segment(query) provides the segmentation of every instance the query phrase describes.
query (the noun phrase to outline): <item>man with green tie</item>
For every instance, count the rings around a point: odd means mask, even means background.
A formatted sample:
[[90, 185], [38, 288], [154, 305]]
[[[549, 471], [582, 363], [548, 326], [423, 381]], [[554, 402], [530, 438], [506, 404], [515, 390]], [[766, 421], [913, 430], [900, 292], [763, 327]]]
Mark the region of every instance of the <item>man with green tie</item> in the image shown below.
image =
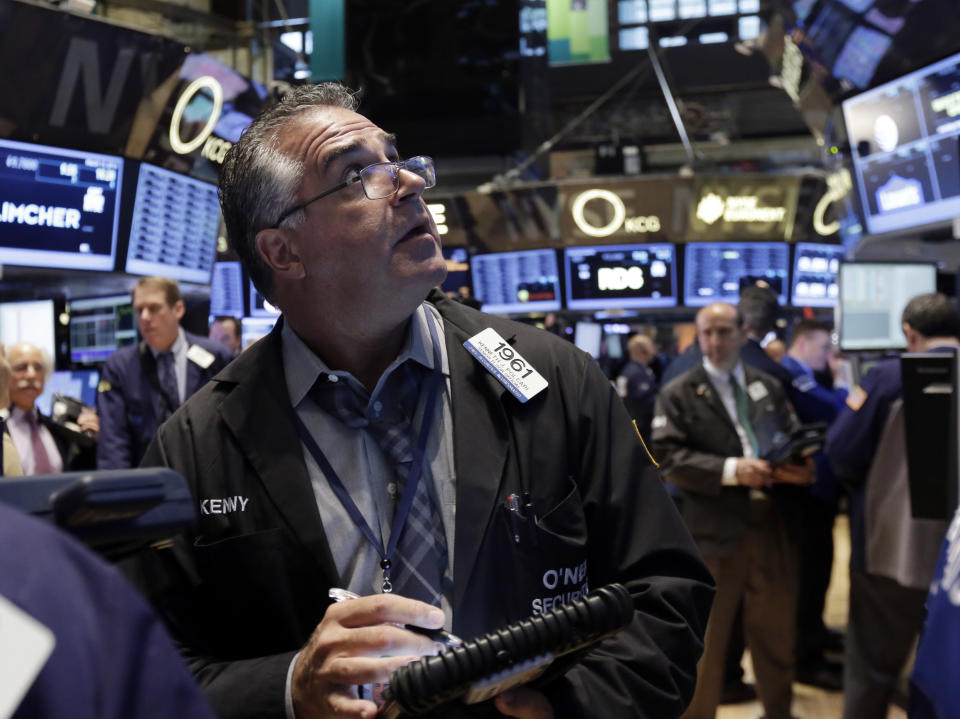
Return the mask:
[[778, 380], [741, 362], [740, 350], [748, 335], [737, 307], [726, 303], [714, 303], [698, 311], [696, 321], [698, 341], [704, 355], [701, 363], [667, 383], [658, 397], [652, 427], [653, 451], [664, 477], [682, 489], [684, 517], [717, 583], [717, 593], [708, 626], [694, 697], [684, 717], [691, 719], [713, 719], [720, 699], [726, 650], [737, 608], [743, 601], [746, 642], [751, 651], [759, 694], [767, 719], [789, 719], [792, 696], [794, 629], [796, 590], [796, 545], [785, 520], [786, 509], [794, 499], [791, 493], [813, 480], [809, 464], [774, 467], [763, 457], [786, 439], [799, 424]]

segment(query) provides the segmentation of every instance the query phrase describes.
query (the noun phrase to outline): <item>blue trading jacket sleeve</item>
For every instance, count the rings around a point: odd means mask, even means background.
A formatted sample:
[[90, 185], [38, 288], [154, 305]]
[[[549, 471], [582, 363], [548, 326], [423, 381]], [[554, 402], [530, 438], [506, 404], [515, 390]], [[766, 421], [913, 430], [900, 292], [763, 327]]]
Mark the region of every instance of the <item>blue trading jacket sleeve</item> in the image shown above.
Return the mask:
[[899, 363], [898, 359], [883, 362], [870, 370], [858, 387], [851, 391], [846, 404], [828, 431], [824, 452], [830, 465], [840, 480], [853, 485], [862, 484], [869, 469], [881, 433], [893, 401], [900, 394]]
[[831, 390], [822, 386], [798, 364], [786, 356], [781, 363], [790, 373], [792, 378], [789, 396], [801, 421], [806, 423], [815, 422], [832, 422], [837, 415], [844, 406], [847, 395], [846, 390], [837, 389]]
[[109, 469], [126, 468], [131, 466], [131, 441], [130, 432], [127, 426], [127, 413], [126, 400], [122, 386], [122, 378], [118, 369], [115, 354], [104, 364], [97, 396], [97, 408], [100, 424], [97, 453], [97, 469]]

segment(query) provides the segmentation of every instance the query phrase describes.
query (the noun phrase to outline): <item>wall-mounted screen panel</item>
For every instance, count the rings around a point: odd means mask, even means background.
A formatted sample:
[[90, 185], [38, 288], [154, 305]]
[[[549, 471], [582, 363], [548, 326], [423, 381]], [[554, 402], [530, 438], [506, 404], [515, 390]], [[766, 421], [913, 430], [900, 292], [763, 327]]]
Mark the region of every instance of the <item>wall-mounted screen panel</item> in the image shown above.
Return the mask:
[[54, 301], [49, 299], [6, 303], [0, 304], [0, 339], [7, 348], [19, 342], [28, 342], [48, 353], [52, 360], [56, 355], [54, 319], [55, 312]]
[[588, 247], [569, 247], [564, 249], [564, 267], [566, 282], [566, 307], [571, 310], [598, 310], [614, 308], [674, 307], [677, 303], [675, 255], [675, 246], [671, 244], [645, 244], [641, 245], [619, 245]]
[[960, 217], [960, 117], [960, 55], [955, 55], [942, 61], [872, 89], [842, 103], [866, 226], [869, 233], [888, 232]]
[[736, 304], [742, 287], [762, 281], [767, 283], [778, 296], [779, 304], [786, 304], [789, 269], [789, 244], [780, 242], [726, 242], [722, 243], [690, 243], [686, 245], [684, 275], [684, 304], [688, 306], [703, 306], [720, 301]]
[[80, 400], [89, 407], [95, 407], [100, 371], [93, 369], [56, 371], [50, 376], [46, 378], [43, 393], [37, 397], [36, 404], [41, 412], [49, 416], [52, 412], [52, 400], [54, 392]]
[[215, 255], [220, 216], [217, 187], [146, 163], [141, 163], [136, 192], [125, 271], [136, 275], [160, 275], [181, 281], [205, 284], [209, 282]]
[[816, 243], [796, 243], [794, 251], [794, 258], [792, 282], [791, 303], [796, 306], [823, 307], [834, 307], [839, 297], [839, 287], [837, 278], [840, 264], [846, 253], [845, 249], [839, 245]]
[[841, 350], [868, 350], [901, 349], [906, 347], [906, 340], [902, 332], [901, 319], [903, 310], [909, 300], [917, 295], [936, 291], [936, 268], [934, 264], [916, 263], [846, 262], [840, 264], [839, 283], [840, 290], [839, 321]]
[[471, 264], [475, 298], [481, 302], [483, 311], [491, 313], [520, 313], [558, 311], [561, 307], [559, 277], [556, 251], [552, 249], [533, 250], [477, 255], [472, 256]]
[[211, 317], [225, 316], [240, 317], [244, 315], [243, 281], [241, 263], [236, 261], [214, 262], [210, 293], [210, 313]]
[[249, 296], [250, 316], [257, 317], [265, 317], [276, 318], [281, 314], [280, 310], [267, 300], [256, 288], [251, 280], [249, 284]]
[[0, 140], [0, 264], [110, 271], [114, 270], [119, 212], [119, 191], [122, 182], [123, 160], [118, 157], [25, 143]]
[[83, 365], [103, 363], [117, 348], [137, 343], [137, 324], [130, 294], [122, 295], [74, 299], [69, 302], [70, 326], [70, 354], [71, 362]]

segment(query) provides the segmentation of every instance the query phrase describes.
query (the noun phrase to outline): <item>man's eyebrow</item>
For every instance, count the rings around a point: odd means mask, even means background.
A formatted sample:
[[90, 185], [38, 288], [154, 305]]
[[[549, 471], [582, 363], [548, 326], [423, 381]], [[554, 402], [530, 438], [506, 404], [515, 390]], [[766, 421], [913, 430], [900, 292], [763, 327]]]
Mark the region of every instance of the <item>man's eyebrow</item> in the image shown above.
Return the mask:
[[[331, 150], [322, 163], [323, 170], [325, 171], [341, 157], [364, 149], [364, 145], [358, 141], [356, 141], [335, 148]], [[396, 148], [396, 136], [392, 133], [382, 132], [379, 137], [380, 141], [384, 144]]]

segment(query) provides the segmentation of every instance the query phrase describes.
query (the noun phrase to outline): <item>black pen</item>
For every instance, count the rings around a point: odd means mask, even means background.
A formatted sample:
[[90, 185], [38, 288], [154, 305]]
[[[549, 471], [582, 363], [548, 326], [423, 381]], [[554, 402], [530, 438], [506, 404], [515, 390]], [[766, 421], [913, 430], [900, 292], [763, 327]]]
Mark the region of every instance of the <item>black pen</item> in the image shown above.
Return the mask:
[[[463, 640], [451, 633], [443, 629], [430, 629], [411, 624], [394, 624], [409, 631], [425, 636], [438, 643], [451, 647], [458, 647], [464, 644]], [[339, 588], [329, 588], [328, 595], [334, 602], [338, 602], [360, 598], [360, 595], [345, 589]]]

